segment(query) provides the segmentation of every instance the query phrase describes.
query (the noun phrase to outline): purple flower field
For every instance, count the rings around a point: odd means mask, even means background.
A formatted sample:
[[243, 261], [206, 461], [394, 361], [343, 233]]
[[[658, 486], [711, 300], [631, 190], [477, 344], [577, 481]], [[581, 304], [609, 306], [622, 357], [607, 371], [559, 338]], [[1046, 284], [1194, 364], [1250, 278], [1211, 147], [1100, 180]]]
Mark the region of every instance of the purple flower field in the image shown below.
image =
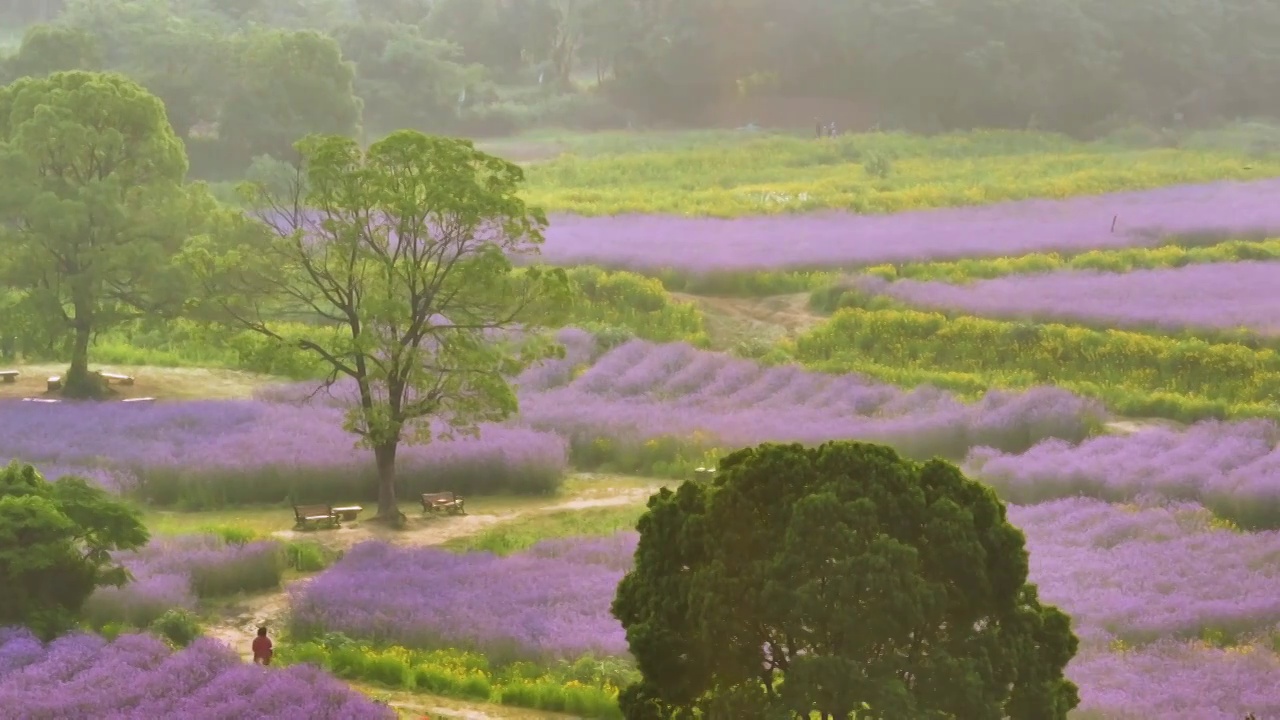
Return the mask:
[[1033, 578], [1046, 601], [1059, 605], [1071, 615], [1082, 641], [1102, 645], [1115, 638], [1130, 643], [1147, 643], [1160, 639], [1194, 639], [1212, 631], [1246, 639], [1280, 629], [1280, 532], [1243, 533], [1215, 526], [1212, 514], [1196, 504], [1121, 507], [1090, 499], [1067, 499], [1031, 506], [1010, 506], [1010, 520], [1026, 532]]
[[[605, 353], [587, 333], [566, 332], [567, 356], [531, 369], [518, 378], [522, 413], [508, 424], [484, 427], [479, 439], [462, 438], [402, 448], [397, 469], [403, 494], [447, 489], [474, 494], [501, 492], [538, 493], [554, 490], [568, 467], [570, 448], [575, 462], [586, 470], [609, 466], [624, 472], [680, 471], [684, 464], [700, 462], [704, 451], [756, 444], [766, 440], [816, 442], [843, 437], [886, 442], [913, 457], [945, 456], [960, 459], [975, 445], [1017, 452], [1051, 436], [1078, 442], [1099, 425], [1105, 415], [1100, 405], [1058, 389], [1040, 388], [1017, 394], [992, 391], [981, 402], [965, 405], [947, 393], [926, 387], [910, 392], [853, 375], [829, 375], [788, 367], [773, 368], [684, 345], [630, 341]], [[120, 403], [6, 403], [0, 426], [0, 459], [17, 458], [38, 465], [51, 477], [79, 471], [109, 487], [138, 493], [162, 505], [188, 502], [196, 506], [297, 500], [344, 502], [367, 497], [375, 473], [370, 452], [355, 447], [355, 437], [342, 430], [343, 386], [312, 398], [315, 387], [289, 386], [265, 389], [258, 400], [185, 402], [132, 405]]]
[[183, 718], [187, 720], [243, 720], [247, 718], [305, 718], [317, 720], [393, 720], [395, 712], [377, 705], [331, 677], [309, 666], [267, 669], [242, 662], [234, 652], [215, 641], [200, 639], [184, 650], [173, 652], [159, 639], [149, 635], [123, 635], [111, 643], [95, 635], [69, 635], [45, 646], [24, 630], [0, 629], [0, 716], [30, 720], [65, 720], [73, 718], [100, 718], [104, 720], [154, 720], [158, 718]]
[[692, 273], [797, 268], [850, 267], [881, 263], [1056, 251], [1065, 252], [1154, 244], [1162, 237], [1210, 232], [1226, 236], [1280, 230], [1280, 205], [1273, 201], [1280, 192], [1280, 179], [1245, 183], [1226, 182], [1072, 198], [1065, 200], [1027, 200], [986, 206], [929, 210], [886, 215], [835, 214], [757, 217], [730, 220], [649, 216], [582, 217], [552, 216], [541, 259], [558, 265], [589, 264], [640, 270], [672, 269]]
[[[1280, 625], [1280, 533], [1245, 534], [1217, 528], [1207, 510], [1191, 504], [1121, 507], [1090, 499], [1068, 499], [1031, 507], [1010, 507], [1010, 519], [1025, 531], [1031, 556], [1031, 580], [1039, 585], [1042, 597], [1071, 614], [1083, 648], [1067, 673], [1081, 685], [1082, 707], [1112, 718], [1142, 710], [1150, 717], [1178, 719], [1241, 718], [1249, 710], [1264, 718], [1280, 712], [1280, 693], [1273, 679], [1280, 666], [1272, 652], [1258, 645]], [[500, 657], [562, 658], [584, 653], [625, 655], [625, 635], [608, 611], [617, 582], [629, 566], [637, 535], [622, 532], [612, 538], [547, 541], [505, 559], [485, 553], [455, 555], [432, 549], [404, 549], [371, 542], [357, 547], [334, 567], [292, 594], [293, 628], [304, 634], [336, 631], [365, 639], [423, 647], [468, 647]], [[1218, 633], [1243, 643], [1231, 652], [1210, 648], [1193, 639]], [[1213, 691], [1161, 693], [1170, 678], [1186, 679], [1187, 687]]]
[[1068, 675], [1081, 687], [1081, 703], [1075, 716], [1086, 720], [1241, 720], [1251, 711], [1259, 720], [1280, 717], [1280, 697], [1275, 679], [1280, 675], [1280, 662], [1274, 652], [1254, 646], [1223, 649], [1192, 643], [1165, 642], [1122, 652], [1112, 652], [1083, 648], [1069, 667]]
[[1166, 329], [1197, 328], [1229, 329], [1242, 328], [1269, 335], [1280, 333], [1280, 262], [1236, 262], [1193, 265], [1179, 268], [1142, 269], [1124, 273], [1075, 270], [1044, 274], [1014, 275], [961, 285], [903, 280], [891, 283], [865, 277], [857, 284], [867, 292], [886, 295], [915, 306], [932, 309], [957, 310], [984, 316], [1090, 321], [1123, 326], [1153, 326]]
[[115, 559], [129, 570], [134, 580], [121, 587], [105, 587], [97, 589], [85, 605], [85, 615], [96, 626], [114, 622], [144, 628], [169, 609], [194, 609], [197, 599], [264, 590], [279, 586], [284, 569], [281, 544], [272, 540], [230, 545], [212, 534], [153, 538], [147, 546], [137, 551], [117, 553]]
[[[372, 485], [374, 470], [370, 452], [355, 447], [355, 437], [343, 431], [340, 409], [327, 407], [305, 407], [255, 401], [205, 401], [134, 405], [122, 403], [4, 403], [0, 457], [20, 459], [64, 472], [90, 468], [89, 475], [110, 487], [141, 491], [145, 496], [162, 503], [174, 503], [203, 487], [225, 502], [280, 502], [295, 491], [305, 502], [309, 493], [336, 499], [362, 497]], [[564, 440], [553, 434], [512, 427], [484, 427], [481, 437], [404, 448], [400, 454], [400, 482], [409, 492], [462, 486], [485, 492], [516, 488], [530, 493], [553, 488], [564, 473], [567, 460]]]
[[505, 558], [482, 552], [459, 554], [432, 548], [398, 548], [371, 541], [355, 546], [338, 563], [302, 588], [291, 590], [291, 630], [303, 637], [326, 632], [340, 632], [367, 640], [421, 648], [446, 647], [477, 650], [498, 658], [571, 659], [585, 654], [620, 655], [626, 652], [625, 635], [609, 610], [615, 587], [631, 563], [635, 535], [541, 546]]
[[1028, 503], [1082, 495], [1112, 501], [1126, 501], [1147, 493], [1173, 500], [1197, 501], [1219, 515], [1251, 528], [1280, 528], [1280, 429], [1272, 422], [1259, 420], [1237, 423], [1210, 421], [1200, 422], [1183, 431], [1160, 428], [1145, 429], [1127, 436], [1096, 436], [1077, 446], [1054, 440], [1046, 441], [1017, 456], [985, 448], [974, 449], [965, 463], [968, 473], [992, 485], [1009, 502]]

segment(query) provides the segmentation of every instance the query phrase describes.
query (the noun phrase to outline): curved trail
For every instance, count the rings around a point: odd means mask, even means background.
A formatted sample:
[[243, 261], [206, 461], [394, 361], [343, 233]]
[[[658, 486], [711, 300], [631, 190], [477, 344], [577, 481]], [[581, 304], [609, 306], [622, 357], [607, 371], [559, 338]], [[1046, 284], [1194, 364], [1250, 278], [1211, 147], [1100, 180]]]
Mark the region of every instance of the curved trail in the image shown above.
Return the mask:
[[[399, 531], [379, 526], [356, 525], [329, 531], [301, 533], [289, 530], [272, 533], [272, 537], [285, 541], [303, 538], [316, 541], [334, 549], [345, 549], [364, 541], [379, 540], [397, 545], [420, 547], [441, 545], [451, 540], [475, 535], [494, 525], [510, 522], [528, 516], [565, 511], [643, 503], [659, 484], [655, 483], [653, 488], [607, 489], [600, 493], [591, 492], [531, 509], [503, 513], [433, 518], [423, 527]], [[288, 593], [310, 581], [310, 576], [287, 583], [277, 591], [246, 597], [227, 609], [219, 621], [206, 627], [203, 635], [220, 641], [234, 649], [245, 661], [251, 661], [250, 641], [259, 626], [279, 627], [285, 624], [288, 607]], [[376, 698], [386, 699], [392, 707], [417, 717], [427, 713], [433, 718], [457, 718], [461, 720], [563, 720], [574, 716], [514, 708], [487, 703], [475, 703], [413, 692], [392, 691], [356, 683], [348, 683]]]
[[761, 297], [716, 297], [676, 293], [670, 293], [675, 299], [693, 304], [701, 310], [706, 320], [707, 329], [714, 346], [719, 349], [727, 349], [744, 342], [764, 342], [773, 343], [786, 338], [793, 338], [827, 318], [809, 309], [809, 293], [799, 293]]

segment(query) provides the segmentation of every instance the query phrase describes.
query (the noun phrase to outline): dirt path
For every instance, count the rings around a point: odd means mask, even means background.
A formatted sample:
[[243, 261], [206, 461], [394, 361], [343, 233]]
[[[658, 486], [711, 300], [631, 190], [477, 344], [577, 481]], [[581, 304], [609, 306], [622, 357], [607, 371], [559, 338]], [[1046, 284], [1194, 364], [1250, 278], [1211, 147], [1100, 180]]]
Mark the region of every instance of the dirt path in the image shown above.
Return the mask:
[[[393, 544], [418, 547], [440, 545], [452, 540], [477, 534], [490, 526], [513, 521], [531, 515], [642, 503], [653, 492], [653, 488], [600, 488], [568, 500], [508, 513], [420, 519], [412, 517], [410, 529], [398, 531], [375, 525], [355, 525], [331, 531], [301, 533], [293, 531], [278, 531], [271, 536], [284, 540], [306, 538], [336, 549], [344, 549], [368, 540], [379, 540]], [[302, 578], [287, 584], [278, 591], [243, 598], [226, 609], [219, 621], [206, 627], [203, 634], [233, 647], [246, 662], [252, 659], [249, 643], [257, 628], [263, 625], [277, 628], [286, 624], [289, 591], [304, 585], [312, 578]], [[469, 703], [428, 695], [363, 688], [370, 695], [387, 698], [392, 707], [419, 716], [425, 712], [433, 718], [458, 718], [464, 720], [536, 720], [573, 717], [563, 715], [524, 710], [486, 703]]]
[[694, 303], [704, 314], [713, 343], [717, 348], [727, 349], [743, 342], [775, 342], [798, 335], [826, 319], [809, 308], [809, 292], [754, 298], [734, 298], [701, 296], [682, 293], [671, 293], [678, 300]]

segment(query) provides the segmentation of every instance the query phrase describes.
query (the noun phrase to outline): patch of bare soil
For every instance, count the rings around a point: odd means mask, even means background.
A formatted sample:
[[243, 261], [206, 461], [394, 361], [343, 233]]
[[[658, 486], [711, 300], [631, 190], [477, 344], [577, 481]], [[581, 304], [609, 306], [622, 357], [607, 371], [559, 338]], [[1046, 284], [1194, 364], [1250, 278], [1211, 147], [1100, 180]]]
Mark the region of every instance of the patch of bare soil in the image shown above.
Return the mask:
[[385, 701], [399, 713], [400, 717], [417, 719], [425, 716], [435, 720], [566, 720], [575, 716], [483, 703], [466, 702], [438, 696], [413, 692], [393, 691], [352, 683], [355, 688], [376, 699]]
[[[225, 370], [193, 368], [166, 368], [143, 366], [111, 366], [92, 369], [134, 377], [133, 385], [122, 385], [113, 381], [109, 386], [111, 393], [106, 401], [136, 398], [151, 398], [175, 400], [198, 399], [232, 399], [250, 397], [255, 389], [272, 381], [268, 377], [251, 373]], [[47, 381], [51, 376], [62, 376], [66, 370], [65, 365], [39, 364], [0, 367], [0, 370], [17, 370], [19, 374], [15, 381], [0, 383], [0, 399], [20, 399], [25, 398], [60, 399], [60, 392], [48, 390]]]
[[1158, 418], [1125, 418], [1106, 423], [1104, 427], [1110, 434], [1127, 435], [1146, 430], [1160, 428], [1175, 430], [1184, 430], [1187, 426], [1175, 421]]
[[679, 300], [694, 303], [704, 314], [713, 343], [717, 348], [727, 349], [746, 341], [772, 343], [787, 338], [793, 338], [826, 319], [809, 309], [809, 293], [798, 293], [756, 298], [731, 298], [672, 293]]

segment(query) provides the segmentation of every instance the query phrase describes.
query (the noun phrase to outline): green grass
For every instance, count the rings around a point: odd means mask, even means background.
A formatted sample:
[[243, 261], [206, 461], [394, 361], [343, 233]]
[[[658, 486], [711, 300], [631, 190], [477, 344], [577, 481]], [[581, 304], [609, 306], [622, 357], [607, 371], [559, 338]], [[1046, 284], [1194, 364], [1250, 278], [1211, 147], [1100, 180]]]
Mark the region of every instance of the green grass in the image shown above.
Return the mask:
[[[292, 505], [253, 505], [218, 510], [184, 511], [146, 507], [141, 509], [144, 524], [154, 535], [173, 535], [208, 532], [226, 528], [252, 533], [256, 537], [267, 537], [277, 532], [294, 530], [294, 518]], [[536, 509], [549, 503], [549, 499], [498, 495], [466, 498], [467, 512], [472, 515], [496, 515]], [[402, 501], [399, 508], [414, 524], [422, 514], [420, 502]], [[366, 521], [376, 515], [376, 506], [366, 504], [357, 522]], [[306, 537], [322, 540], [328, 535], [323, 529], [306, 533]]]
[[1256, 179], [1280, 175], [1280, 159], [1223, 150], [1131, 149], [1112, 144], [1077, 142], [1063, 136], [1031, 132], [979, 131], [935, 136], [877, 133], [820, 141], [810, 138], [745, 134], [736, 142], [706, 142], [663, 149], [566, 155], [528, 167], [527, 200], [550, 211], [595, 215], [631, 213], [700, 215], [726, 217], [836, 209], [875, 213], [985, 204], [1034, 197], [1061, 198], [1224, 179]]
[[475, 535], [455, 539], [445, 544], [448, 549], [470, 551], [485, 551], [503, 555], [521, 551], [547, 539], [571, 537], [595, 537], [611, 535], [620, 531], [635, 529], [636, 522], [646, 509], [642, 503], [611, 507], [601, 507], [541, 513], [523, 517], [491, 527]]

